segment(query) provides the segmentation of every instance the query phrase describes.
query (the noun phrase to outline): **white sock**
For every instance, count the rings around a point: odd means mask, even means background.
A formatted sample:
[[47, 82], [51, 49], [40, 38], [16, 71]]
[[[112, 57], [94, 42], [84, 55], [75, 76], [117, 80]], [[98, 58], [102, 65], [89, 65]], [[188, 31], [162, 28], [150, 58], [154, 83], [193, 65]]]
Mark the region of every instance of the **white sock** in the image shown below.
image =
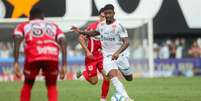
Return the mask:
[[106, 99], [102, 98], [101, 97], [100, 101], [106, 101]]
[[118, 93], [126, 97], [128, 97], [128, 95], [123, 85], [118, 79], [117, 77], [113, 77], [111, 80], [111, 81], [115, 88]]

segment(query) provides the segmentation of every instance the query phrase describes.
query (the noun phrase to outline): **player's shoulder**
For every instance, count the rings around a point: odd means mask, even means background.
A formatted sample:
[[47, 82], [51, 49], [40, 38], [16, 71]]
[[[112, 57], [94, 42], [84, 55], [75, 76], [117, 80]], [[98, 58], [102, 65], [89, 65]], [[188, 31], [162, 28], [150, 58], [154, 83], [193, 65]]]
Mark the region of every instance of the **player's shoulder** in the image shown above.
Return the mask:
[[100, 21], [102, 22], [98, 22], [97, 26], [104, 26], [106, 23], [106, 21]]
[[121, 29], [125, 29], [124, 25], [117, 20], [115, 23], [116, 26]]
[[119, 20], [115, 20], [114, 24], [118, 26], [122, 26], [121, 22]]
[[18, 27], [22, 27], [30, 23], [28, 22], [30, 21], [26, 21], [22, 22], [17, 25]]
[[88, 27], [94, 27], [95, 26], [96, 27], [97, 26], [99, 22], [97, 21], [93, 22], [92, 22], [88, 24]]

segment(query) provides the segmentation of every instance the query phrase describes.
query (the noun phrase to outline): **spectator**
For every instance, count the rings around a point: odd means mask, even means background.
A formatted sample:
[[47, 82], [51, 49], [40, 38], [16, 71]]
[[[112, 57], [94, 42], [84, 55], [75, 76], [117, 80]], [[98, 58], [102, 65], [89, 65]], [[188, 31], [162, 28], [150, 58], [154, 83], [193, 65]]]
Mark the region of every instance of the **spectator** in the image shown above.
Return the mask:
[[181, 44], [181, 39], [177, 38], [175, 41], [176, 47], [176, 58], [180, 59], [180, 58], [184, 57], [182, 56], [183, 54], [183, 48], [184, 50], [182, 43]]
[[0, 57], [3, 58], [9, 58], [11, 54], [11, 50], [9, 50], [9, 48], [7, 44], [3, 44], [2, 47], [0, 54]]
[[167, 40], [166, 43], [165, 42], [159, 52], [159, 58], [162, 59], [168, 59], [170, 56], [169, 46], [171, 43], [171, 41], [169, 40]]
[[191, 47], [188, 52], [189, 56], [196, 58], [200, 57], [200, 53], [201, 53], [200, 50], [201, 52], [201, 49], [198, 44], [197, 41], [194, 41]]

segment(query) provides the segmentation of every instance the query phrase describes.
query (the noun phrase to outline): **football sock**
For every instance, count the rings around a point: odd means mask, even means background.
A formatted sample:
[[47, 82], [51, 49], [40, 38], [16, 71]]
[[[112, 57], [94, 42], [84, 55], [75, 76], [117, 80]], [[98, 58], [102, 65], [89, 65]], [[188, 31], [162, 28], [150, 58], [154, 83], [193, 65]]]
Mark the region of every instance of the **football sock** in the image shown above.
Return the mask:
[[106, 97], [107, 97], [110, 85], [110, 81], [104, 78], [103, 80], [102, 87], [101, 98], [106, 99]]
[[22, 88], [20, 97], [20, 101], [30, 101], [31, 91], [33, 85], [34, 79], [32, 83], [31, 81], [31, 83], [26, 80], [25, 80], [24, 84]]
[[58, 99], [58, 94], [56, 85], [49, 85], [47, 86], [48, 94], [48, 101], [57, 101]]
[[123, 85], [118, 79], [117, 77], [113, 77], [111, 80], [111, 81], [115, 88], [117, 92], [118, 93], [126, 97], [128, 97], [128, 95]]
[[101, 98], [100, 101], [106, 101], [106, 99], [105, 98]]

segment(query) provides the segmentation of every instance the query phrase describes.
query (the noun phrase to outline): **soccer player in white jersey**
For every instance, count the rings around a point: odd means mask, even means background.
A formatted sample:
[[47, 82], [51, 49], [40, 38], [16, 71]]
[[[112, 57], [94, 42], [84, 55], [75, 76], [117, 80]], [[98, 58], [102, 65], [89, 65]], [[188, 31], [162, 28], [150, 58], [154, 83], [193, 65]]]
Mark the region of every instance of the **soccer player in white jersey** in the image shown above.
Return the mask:
[[122, 83], [119, 81], [118, 76], [118, 67], [124, 68], [125, 69], [125, 73], [126, 75], [126, 71], [129, 76], [132, 72], [128, 69], [130, 69], [129, 66], [128, 59], [127, 59], [125, 51], [129, 45], [128, 36], [128, 34], [126, 30], [114, 17], [115, 13], [114, 10], [114, 6], [111, 4], [109, 4], [104, 7], [104, 12], [106, 20], [98, 24], [97, 29], [94, 31], [82, 31], [78, 29], [80, 28], [74, 27], [70, 28], [75, 32], [86, 35], [91, 36], [100, 35], [101, 37], [102, 48], [103, 56], [103, 72], [108, 76], [115, 88], [118, 93], [126, 97], [128, 99], [125, 101], [132, 101], [134, 100], [130, 99]]

